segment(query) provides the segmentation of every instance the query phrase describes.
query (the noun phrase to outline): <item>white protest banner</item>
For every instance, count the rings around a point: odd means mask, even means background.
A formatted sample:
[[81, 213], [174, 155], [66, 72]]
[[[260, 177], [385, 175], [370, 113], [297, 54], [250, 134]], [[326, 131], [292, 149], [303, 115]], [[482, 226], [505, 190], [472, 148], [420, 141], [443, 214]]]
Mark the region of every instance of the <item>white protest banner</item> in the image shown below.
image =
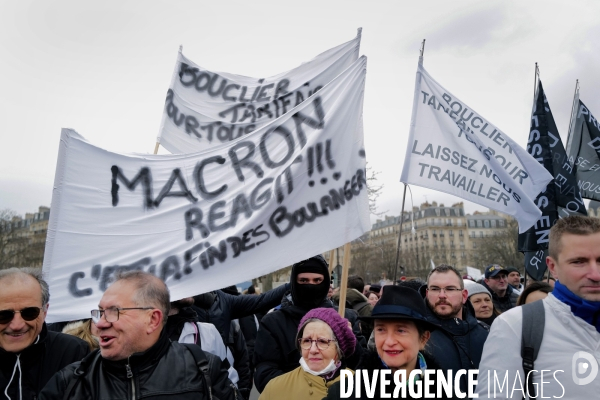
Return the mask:
[[410, 133], [401, 181], [448, 193], [515, 217], [519, 224], [519, 231], [524, 232], [537, 221], [542, 213], [533, 201], [552, 179], [547, 170], [513, 140], [436, 82], [419, 63], [417, 74]]
[[471, 276], [472, 278], [476, 280], [480, 279], [483, 275], [480, 269], [468, 266], [466, 268], [467, 274]]
[[362, 125], [362, 115], [366, 58], [362, 57], [348, 69], [316, 94], [282, 117], [242, 138], [201, 153], [178, 155], [137, 155], [113, 153], [93, 146], [73, 130], [64, 129], [61, 138], [43, 269], [50, 285], [51, 302], [47, 322], [87, 318], [118, 270], [141, 269], [152, 273], [167, 282], [173, 299], [191, 296], [257, 277], [351, 241], [370, 229]]
[[198, 152], [242, 137], [272, 121], [288, 112], [326, 85], [358, 59], [361, 35], [360, 28], [355, 39], [328, 50], [294, 69], [268, 78], [253, 78], [221, 72], [211, 72], [197, 65], [179, 52], [170, 87], [167, 94], [160, 130], [157, 140], [160, 144], [173, 154]]

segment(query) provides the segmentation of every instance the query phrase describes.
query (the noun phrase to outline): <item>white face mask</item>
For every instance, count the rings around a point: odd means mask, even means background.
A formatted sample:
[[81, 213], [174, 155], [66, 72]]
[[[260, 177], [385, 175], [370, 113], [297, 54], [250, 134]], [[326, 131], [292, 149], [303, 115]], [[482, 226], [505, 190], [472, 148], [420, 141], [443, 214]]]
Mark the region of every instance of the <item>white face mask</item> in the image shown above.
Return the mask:
[[309, 367], [303, 357], [300, 360], [300, 364], [303, 370], [308, 373], [317, 376], [324, 375], [336, 370], [338, 366], [334, 360], [335, 359], [331, 359], [330, 362], [323, 370], [319, 371], [314, 371]]

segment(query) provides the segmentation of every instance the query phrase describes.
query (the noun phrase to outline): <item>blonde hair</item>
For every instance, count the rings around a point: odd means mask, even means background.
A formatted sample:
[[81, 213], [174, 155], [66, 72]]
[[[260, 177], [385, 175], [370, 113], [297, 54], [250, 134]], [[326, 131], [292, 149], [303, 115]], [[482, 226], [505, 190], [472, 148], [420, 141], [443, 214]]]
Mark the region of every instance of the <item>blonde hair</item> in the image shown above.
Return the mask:
[[62, 333], [68, 334], [82, 339], [87, 342], [89, 346], [91, 351], [95, 350], [99, 348], [98, 339], [92, 335], [91, 328], [91, 319], [86, 319], [88, 320], [75, 321], [68, 324], [63, 328]]

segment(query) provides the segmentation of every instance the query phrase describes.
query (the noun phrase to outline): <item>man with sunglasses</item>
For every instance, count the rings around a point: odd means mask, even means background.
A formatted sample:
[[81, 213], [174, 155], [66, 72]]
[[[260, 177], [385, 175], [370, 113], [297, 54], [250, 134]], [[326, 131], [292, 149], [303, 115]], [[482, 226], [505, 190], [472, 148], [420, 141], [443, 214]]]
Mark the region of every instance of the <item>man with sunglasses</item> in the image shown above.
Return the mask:
[[0, 397], [4, 399], [35, 399], [43, 387], [55, 373], [71, 363], [81, 360], [89, 351], [88, 345], [82, 340], [73, 336], [49, 331], [44, 322], [48, 308], [49, 298], [48, 284], [43, 280], [41, 270], [30, 268], [0, 270]]
[[[464, 286], [464, 282], [460, 274], [454, 267], [444, 264], [440, 264], [430, 271], [426, 284], [421, 291], [425, 298], [427, 306], [427, 319], [442, 328], [433, 331], [425, 351], [439, 364], [439, 368], [443, 370], [451, 370], [455, 373], [461, 370], [478, 368], [480, 362], [484, 344], [488, 335], [487, 324], [485, 326], [476, 319], [474, 310], [468, 299], [468, 293]], [[460, 388], [462, 392], [466, 393], [468, 389], [467, 375], [462, 375], [460, 382]]]
[[508, 270], [498, 264], [491, 264], [486, 267], [483, 284], [490, 292], [492, 294], [492, 298], [494, 305], [500, 312], [504, 312], [516, 306], [518, 298], [518, 294], [514, 290], [512, 286], [508, 284]]
[[150, 397], [154, 399], [233, 399], [240, 394], [228, 378], [228, 373], [220, 358], [204, 351], [195, 344], [183, 344], [170, 341], [165, 326], [170, 307], [170, 297], [168, 288], [158, 277], [142, 271], [132, 271], [118, 274], [115, 282], [110, 285], [103, 295], [96, 310], [90, 311], [94, 324], [92, 330], [99, 339], [100, 348], [78, 363], [73, 363], [56, 374], [48, 383], [38, 399], [133, 399]]

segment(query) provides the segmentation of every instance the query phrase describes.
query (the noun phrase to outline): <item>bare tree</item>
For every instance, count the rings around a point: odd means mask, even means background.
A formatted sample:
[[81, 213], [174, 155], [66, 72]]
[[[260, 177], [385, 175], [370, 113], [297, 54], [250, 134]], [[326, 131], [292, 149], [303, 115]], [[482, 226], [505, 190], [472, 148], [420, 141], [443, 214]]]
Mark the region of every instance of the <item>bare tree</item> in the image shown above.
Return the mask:
[[359, 238], [352, 243], [351, 254], [350, 273], [355, 274], [360, 276], [364, 279], [368, 279], [368, 273], [372, 266], [371, 261], [373, 257], [372, 247]]
[[375, 171], [369, 166], [367, 161], [366, 172], [367, 190], [369, 201], [369, 209], [371, 214], [378, 216], [384, 215], [386, 211], [377, 212], [377, 207], [376, 202], [378, 198], [381, 194], [384, 186], [383, 184], [378, 184], [378, 178], [377, 178], [380, 173], [379, 171]]
[[508, 219], [506, 229], [502, 230], [495, 230], [494, 235], [481, 238], [472, 238], [471, 240], [475, 243], [477, 247], [473, 252], [473, 260], [476, 265], [483, 266], [493, 263], [497, 263], [506, 266], [512, 266], [519, 268], [524, 265], [524, 255], [518, 251], [518, 222], [513, 219]]

